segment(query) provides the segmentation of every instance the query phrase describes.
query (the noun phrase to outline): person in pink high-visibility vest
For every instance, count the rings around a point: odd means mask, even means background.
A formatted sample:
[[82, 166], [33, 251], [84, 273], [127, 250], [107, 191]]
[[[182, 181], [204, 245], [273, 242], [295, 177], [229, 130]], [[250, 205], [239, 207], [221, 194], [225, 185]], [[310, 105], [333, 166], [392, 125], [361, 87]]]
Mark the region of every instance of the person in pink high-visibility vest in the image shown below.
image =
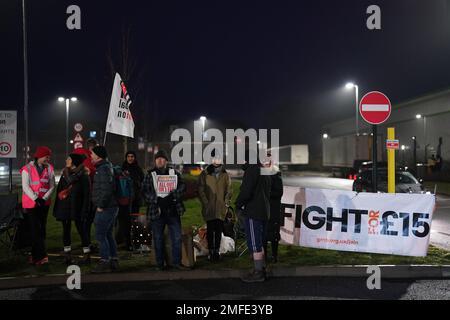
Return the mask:
[[53, 166], [49, 163], [51, 154], [51, 150], [48, 147], [42, 146], [37, 148], [34, 156], [34, 160], [22, 167], [20, 171], [22, 179], [22, 205], [24, 212], [28, 217], [30, 228], [32, 247], [31, 255], [29, 262], [35, 265], [42, 265], [48, 263], [48, 259], [45, 242], [46, 234], [46, 226], [49, 207], [51, 203], [51, 196], [55, 188], [55, 178]]

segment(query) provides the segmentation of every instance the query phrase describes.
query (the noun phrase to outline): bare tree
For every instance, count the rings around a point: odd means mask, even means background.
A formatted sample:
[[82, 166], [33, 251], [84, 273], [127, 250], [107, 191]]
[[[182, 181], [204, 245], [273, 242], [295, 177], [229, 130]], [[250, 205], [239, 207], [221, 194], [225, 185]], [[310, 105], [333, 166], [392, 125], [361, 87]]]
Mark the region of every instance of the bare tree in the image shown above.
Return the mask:
[[[140, 61], [137, 48], [134, 44], [133, 37], [132, 26], [128, 24], [123, 24], [121, 28], [120, 37], [117, 41], [113, 36], [109, 40], [107, 54], [106, 56], [110, 73], [109, 76], [109, 82], [112, 83], [116, 72], [120, 74], [126, 85], [133, 103], [132, 105], [134, 118], [142, 118], [144, 112], [146, 108], [144, 104], [146, 99], [141, 99], [141, 96], [146, 96], [145, 90], [144, 81], [148, 66], [147, 61]], [[128, 148], [128, 137], [123, 137], [123, 144], [124, 154]]]

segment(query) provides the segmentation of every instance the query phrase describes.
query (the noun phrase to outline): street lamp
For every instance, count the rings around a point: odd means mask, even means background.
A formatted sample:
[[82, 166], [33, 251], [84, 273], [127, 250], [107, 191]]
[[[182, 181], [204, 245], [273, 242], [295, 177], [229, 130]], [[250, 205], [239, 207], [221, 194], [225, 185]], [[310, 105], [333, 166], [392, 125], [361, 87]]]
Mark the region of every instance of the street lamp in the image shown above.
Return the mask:
[[323, 139], [328, 139], [329, 135], [326, 133], [325, 132], [322, 136]]
[[427, 145], [426, 126], [427, 126], [426, 121], [426, 116], [421, 114], [416, 114], [415, 118], [419, 120], [422, 119], [423, 119], [423, 145], [425, 146], [424, 149], [425, 163], [427, 160]]
[[69, 98], [59, 97], [58, 100], [60, 102], [64, 102], [65, 100], [66, 108], [66, 156], [70, 155], [69, 154], [69, 115], [70, 101], [74, 102], [78, 101], [76, 97]]
[[356, 84], [352, 83], [347, 83], [345, 87], [349, 90], [354, 88], [355, 90], [355, 114], [356, 118], [355, 119], [355, 131], [357, 136], [359, 136], [359, 113], [359, 88]]

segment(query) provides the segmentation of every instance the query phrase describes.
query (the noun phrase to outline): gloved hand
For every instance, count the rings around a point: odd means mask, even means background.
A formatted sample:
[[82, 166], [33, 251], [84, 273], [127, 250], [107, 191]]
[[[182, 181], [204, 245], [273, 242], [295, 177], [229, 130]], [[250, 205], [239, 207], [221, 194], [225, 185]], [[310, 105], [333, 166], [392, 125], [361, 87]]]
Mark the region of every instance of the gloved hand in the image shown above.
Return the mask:
[[46, 205], [46, 201], [45, 200], [41, 198], [37, 198], [35, 201], [35, 202], [37, 205], [38, 206], [44, 206]]

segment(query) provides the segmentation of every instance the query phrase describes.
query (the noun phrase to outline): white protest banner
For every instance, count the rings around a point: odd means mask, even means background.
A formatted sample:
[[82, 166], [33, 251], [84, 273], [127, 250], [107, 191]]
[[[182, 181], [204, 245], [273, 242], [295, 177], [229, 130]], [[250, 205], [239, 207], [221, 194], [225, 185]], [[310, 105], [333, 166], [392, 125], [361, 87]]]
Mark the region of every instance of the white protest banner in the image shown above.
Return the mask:
[[17, 111], [0, 111], [0, 158], [17, 158]]
[[295, 188], [296, 187], [285, 187], [282, 202], [282, 213], [284, 217], [281, 227], [281, 237], [283, 242], [307, 247], [345, 251], [364, 252], [413, 256], [426, 256], [429, 244], [432, 217], [435, 205], [435, 196], [431, 194], [387, 194], [359, 193], [349, 191]]
[[177, 175], [157, 175], [156, 178], [156, 192], [158, 197], [162, 197], [163, 198], [170, 194], [169, 193], [177, 188]]
[[131, 102], [130, 97], [124, 84], [121, 79], [120, 75], [116, 73], [112, 92], [106, 128], [106, 132], [112, 133], [133, 138], [134, 136], [134, 129], [135, 125], [133, 119], [130, 109]]

